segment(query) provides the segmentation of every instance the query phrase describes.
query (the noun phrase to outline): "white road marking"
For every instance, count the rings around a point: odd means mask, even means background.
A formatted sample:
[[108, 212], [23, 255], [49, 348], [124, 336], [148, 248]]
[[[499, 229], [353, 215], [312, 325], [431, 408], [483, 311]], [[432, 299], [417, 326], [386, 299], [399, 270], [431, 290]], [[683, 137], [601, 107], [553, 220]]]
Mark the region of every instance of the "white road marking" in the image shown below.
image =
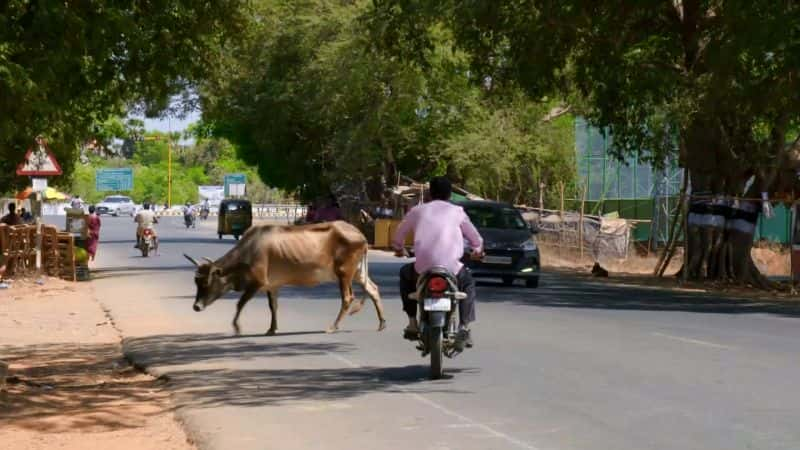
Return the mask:
[[[538, 448], [497, 430], [485, 424], [475, 421], [429, 399], [402, 386], [395, 384], [389, 384], [391, 388], [402, 392], [410, 396], [416, 400], [426, 405], [436, 409], [461, 421], [466, 425], [478, 428], [493, 436], [504, 440], [518, 447], [530, 450], [541, 450]], [[340, 355], [329, 352], [325, 352], [331, 357], [352, 368], [362, 368], [360, 365]]]
[[668, 334], [653, 332], [651, 335], [665, 338], [693, 344], [715, 348], [731, 350], [736, 350], [735, 347], [719, 344], [714, 343], [706, 341], [688, 338], [670, 335]]

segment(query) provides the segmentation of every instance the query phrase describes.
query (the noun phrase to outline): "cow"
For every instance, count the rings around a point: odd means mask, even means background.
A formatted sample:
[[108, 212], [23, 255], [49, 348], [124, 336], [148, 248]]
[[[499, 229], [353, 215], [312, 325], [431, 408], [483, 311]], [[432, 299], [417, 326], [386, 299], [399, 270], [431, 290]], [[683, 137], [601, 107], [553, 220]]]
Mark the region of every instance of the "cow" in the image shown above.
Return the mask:
[[[284, 285], [315, 286], [323, 282], [333, 281], [338, 283], [341, 295], [341, 306], [337, 317], [326, 332], [335, 332], [348, 309], [351, 315], [360, 311], [369, 295], [376, 309], [379, 321], [378, 332], [386, 328], [386, 322], [378, 287], [369, 279], [367, 259], [368, 245], [363, 233], [344, 220], [310, 225], [290, 226], [263, 225], [251, 227], [234, 247], [223, 256], [215, 261], [206, 258], [203, 264], [188, 255], [183, 255], [197, 267], [195, 277], [197, 291], [193, 309], [199, 312], [231, 290], [242, 292], [233, 321], [233, 329], [239, 334], [238, 318], [245, 304], [259, 291], [265, 291], [268, 297], [271, 320], [267, 335], [274, 335], [277, 329], [278, 290]], [[351, 283], [355, 280], [364, 287], [365, 295], [360, 301], [355, 302]]]

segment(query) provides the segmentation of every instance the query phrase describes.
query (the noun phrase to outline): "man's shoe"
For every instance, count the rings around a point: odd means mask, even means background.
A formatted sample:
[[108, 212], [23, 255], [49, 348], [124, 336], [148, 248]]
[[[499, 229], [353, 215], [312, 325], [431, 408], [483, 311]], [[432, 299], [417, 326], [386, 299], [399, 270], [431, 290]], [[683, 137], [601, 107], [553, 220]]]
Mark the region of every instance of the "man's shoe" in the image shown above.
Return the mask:
[[404, 329], [404, 333], [403, 335], [404, 339], [415, 341], [419, 339], [419, 331], [418, 327], [410, 325]]
[[463, 351], [464, 348], [473, 348], [473, 342], [471, 337], [471, 333], [469, 329], [460, 329], [457, 334], [454, 345], [459, 351]]

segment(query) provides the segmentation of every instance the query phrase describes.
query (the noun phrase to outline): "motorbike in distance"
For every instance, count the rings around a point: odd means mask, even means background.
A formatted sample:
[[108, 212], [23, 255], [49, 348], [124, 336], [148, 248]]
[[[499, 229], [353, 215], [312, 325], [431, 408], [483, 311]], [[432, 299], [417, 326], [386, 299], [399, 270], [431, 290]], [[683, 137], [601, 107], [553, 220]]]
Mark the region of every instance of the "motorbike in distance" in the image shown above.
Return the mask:
[[187, 211], [184, 215], [184, 220], [186, 228], [195, 228], [195, 215], [191, 212]]
[[207, 220], [209, 215], [210, 211], [208, 207], [202, 207], [200, 213], [200, 219], [203, 220]]
[[154, 229], [152, 227], [148, 227], [143, 230], [140, 238], [139, 247], [138, 247], [141, 252], [142, 257], [148, 257], [151, 251], [157, 251], [158, 243], [158, 239]]

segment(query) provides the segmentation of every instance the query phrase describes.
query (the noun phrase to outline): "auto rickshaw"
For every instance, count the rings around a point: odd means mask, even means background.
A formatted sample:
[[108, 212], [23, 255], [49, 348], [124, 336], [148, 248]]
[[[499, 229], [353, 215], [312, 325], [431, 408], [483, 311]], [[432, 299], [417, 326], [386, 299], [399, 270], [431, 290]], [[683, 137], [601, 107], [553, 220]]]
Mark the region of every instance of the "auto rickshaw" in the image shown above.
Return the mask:
[[252, 225], [252, 207], [250, 201], [239, 199], [225, 199], [220, 204], [218, 218], [218, 234], [220, 240], [224, 235], [233, 235], [236, 240]]

